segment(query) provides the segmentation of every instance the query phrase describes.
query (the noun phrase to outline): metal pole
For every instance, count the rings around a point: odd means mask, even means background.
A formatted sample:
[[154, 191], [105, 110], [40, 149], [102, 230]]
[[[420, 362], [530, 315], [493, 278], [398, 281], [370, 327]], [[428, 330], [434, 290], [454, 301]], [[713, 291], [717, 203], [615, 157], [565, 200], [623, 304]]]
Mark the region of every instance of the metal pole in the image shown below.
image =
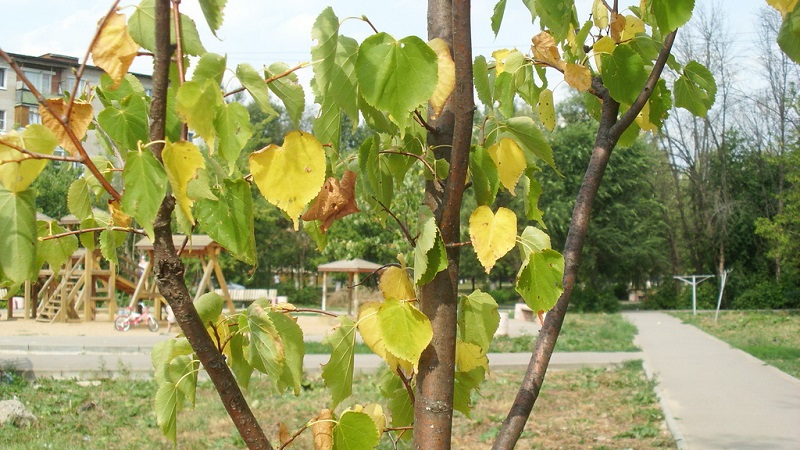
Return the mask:
[[696, 288], [697, 284], [696, 279], [696, 275], [692, 275], [692, 284], [693, 292], [692, 301], [693, 311], [693, 315], [696, 315]]

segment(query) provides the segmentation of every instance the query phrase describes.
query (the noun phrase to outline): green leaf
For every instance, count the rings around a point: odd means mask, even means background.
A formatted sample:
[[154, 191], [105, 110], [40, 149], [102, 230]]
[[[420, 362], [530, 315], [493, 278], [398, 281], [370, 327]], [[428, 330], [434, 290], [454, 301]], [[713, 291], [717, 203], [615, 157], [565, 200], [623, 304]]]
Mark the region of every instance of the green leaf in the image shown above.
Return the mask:
[[[25, 191], [47, 165], [47, 159], [29, 159], [23, 162], [15, 163], [8, 162], [0, 163], [0, 184], [13, 192]], [[48, 128], [38, 124], [31, 124], [20, 134], [13, 130], [2, 136], [3, 140], [12, 144], [30, 151], [45, 154], [52, 154], [56, 147], [58, 140]], [[14, 148], [0, 144], [0, 161], [12, 161], [21, 159], [23, 155]]]
[[127, 233], [118, 231], [104, 230], [100, 233], [99, 242], [102, 256], [107, 260], [117, 265], [119, 264], [116, 249], [124, 243], [127, 237]]
[[675, 83], [674, 87], [675, 101], [675, 106], [685, 108], [696, 116], [705, 117], [708, 111], [714, 104], [717, 87], [712, 73], [703, 65], [695, 61], [691, 61], [684, 67], [682, 75]]
[[[171, 360], [166, 368], [170, 382], [176, 385], [180, 393], [179, 400], [181, 397], [187, 400], [190, 405], [194, 406], [195, 402], [199, 364], [198, 360], [189, 355], [180, 355]], [[179, 404], [177, 408], [182, 409], [184, 404]]]
[[345, 411], [340, 417], [338, 422], [333, 429], [333, 434], [334, 448], [352, 450], [371, 450], [378, 446], [380, 435], [369, 415], [361, 412], [349, 411]]
[[477, 390], [480, 384], [485, 379], [485, 369], [480, 366], [468, 372], [455, 372], [454, 389], [453, 408], [470, 418], [472, 403], [472, 391]]
[[294, 394], [300, 395], [303, 378], [303, 361], [305, 350], [302, 330], [297, 324], [295, 319], [284, 313], [273, 311], [269, 311], [269, 315], [282, 341], [285, 357], [284, 371], [280, 379], [281, 385], [278, 389], [282, 390], [287, 386], [292, 387]]
[[[51, 268], [60, 268], [64, 263], [78, 248], [78, 238], [72, 234], [55, 239], [39, 240], [37, 246], [37, 259], [36, 268], [41, 267], [44, 262], [47, 262]], [[40, 237], [52, 236], [66, 232], [67, 230], [54, 221], [47, 222], [43, 221], [37, 221], [37, 236]]]
[[[254, 368], [248, 363], [244, 353], [244, 349], [246, 345], [246, 338], [240, 333], [233, 334], [229, 344], [231, 353], [228, 363], [235, 376], [238, 383], [245, 389], [249, 386], [249, 382], [251, 378]], [[240, 315], [240, 321], [246, 321], [245, 317]]]
[[672, 107], [672, 102], [671, 93], [666, 84], [666, 81], [662, 78], [657, 83], [649, 99], [650, 107], [650, 111], [649, 118], [650, 122], [660, 129], [669, 116], [669, 112]]
[[231, 174], [235, 168], [235, 164], [242, 149], [252, 135], [252, 131], [249, 114], [245, 106], [239, 103], [234, 102], [225, 104], [220, 107], [214, 120], [214, 125], [218, 138], [218, 150], [221, 157], [229, 163], [230, 170]]
[[530, 253], [528, 258], [524, 260], [517, 277], [516, 290], [523, 298], [528, 306], [534, 311], [549, 311], [554, 305], [563, 291], [562, 281], [564, 266], [563, 256], [555, 250], [549, 249], [543, 251]]
[[36, 259], [37, 236], [35, 200], [35, 192], [31, 189], [14, 193], [0, 186], [0, 230], [4, 230], [0, 234], [0, 268], [5, 277], [16, 283], [35, 279], [37, 274]]
[[[283, 103], [290, 118], [297, 128], [305, 107], [305, 99], [303, 87], [299, 84], [296, 74], [292, 74], [273, 80], [267, 86]], [[285, 72], [289, 67], [284, 63], [274, 63], [265, 70], [265, 77], [269, 78]]]
[[439, 272], [443, 270], [447, 267], [447, 263], [446, 250], [442, 241], [434, 218], [430, 208], [423, 205], [420, 209], [420, 216], [419, 223], [420, 233], [414, 251], [414, 282], [418, 285], [423, 285], [429, 283], [435, 276]]
[[80, 220], [82, 220], [92, 215], [89, 186], [85, 177], [82, 177], [72, 182], [68, 190], [67, 203], [68, 210]]
[[429, 344], [433, 336], [432, 326], [428, 318], [408, 301], [403, 301], [388, 297], [381, 305], [378, 314], [378, 322], [385, 347], [387, 351], [400, 358], [409, 361], [417, 368], [421, 353]]
[[661, 33], [666, 34], [675, 30], [689, 21], [695, 4], [695, 0], [651, 0], [650, 5]]
[[552, 248], [551, 243], [550, 236], [540, 229], [531, 226], [527, 226], [521, 235], [519, 241], [519, 246], [521, 253], [522, 261], [527, 260], [532, 253], [539, 252]]
[[215, 140], [217, 136], [214, 123], [218, 110], [224, 106], [224, 101], [218, 85], [213, 80], [206, 80], [202, 82], [188, 81], [179, 88], [177, 96], [177, 112], [186, 122], [189, 127], [195, 131], [197, 135], [203, 138], [210, 149], [215, 148]]
[[97, 120], [100, 126], [116, 144], [126, 150], [136, 150], [139, 141], [145, 142], [149, 142], [148, 108], [143, 98], [137, 94], [132, 94], [121, 101], [119, 108], [105, 108], [97, 115]]
[[226, 69], [227, 58], [225, 56], [209, 52], [204, 54], [197, 63], [192, 76], [192, 81], [203, 83], [207, 80], [213, 80], [217, 86], [222, 85], [223, 76]]
[[579, 28], [573, 0], [536, 0], [535, 10], [540, 18], [543, 28], [549, 29], [557, 42], [566, 39], [570, 29], [571, 24], [575, 30]]
[[177, 425], [177, 415], [179, 407], [183, 402], [183, 395], [174, 383], [168, 382], [159, 385], [155, 398], [155, 408], [157, 423], [159, 425], [164, 436], [174, 443], [176, 443]]
[[322, 366], [322, 376], [332, 395], [332, 408], [336, 407], [339, 403], [349, 397], [352, 392], [352, 386], [354, 365], [355, 323], [349, 318], [345, 316], [338, 316], [340, 325], [332, 332], [324, 336], [322, 343], [332, 348], [330, 361]]
[[[366, 139], [359, 149], [359, 167], [361, 171], [363, 183], [362, 186], [369, 195], [375, 198], [389, 209], [394, 195], [394, 188], [393, 177], [391, 171], [384, 156], [379, 154], [379, 143], [376, 137], [371, 137]], [[374, 208], [378, 210], [377, 216], [384, 221], [388, 214], [377, 203]]]
[[354, 39], [340, 35], [337, 49], [336, 64], [331, 70], [329, 93], [335, 102], [352, 120], [354, 128], [357, 125], [358, 115], [358, 95], [356, 87], [357, 82], [355, 72], [355, 66], [359, 49], [358, 42]]
[[216, 32], [220, 27], [223, 21], [224, 12], [223, 11], [227, 0], [199, 0], [202, 12], [213, 34], [216, 36]]
[[414, 407], [409, 396], [408, 391], [399, 376], [390, 370], [385, 370], [377, 384], [383, 397], [388, 400], [388, 407], [391, 412], [391, 423], [393, 427], [397, 427], [406, 426], [412, 424], [414, 419]]
[[485, 106], [489, 107], [493, 106], [492, 93], [489, 80], [489, 72], [488, 65], [484, 56], [480, 55], [475, 58], [473, 66], [473, 80], [478, 97], [478, 98]]
[[386, 33], [378, 33], [364, 40], [361, 45], [356, 63], [356, 73], [361, 94], [367, 102], [378, 109], [388, 113], [401, 130], [405, 128], [410, 112], [430, 98], [434, 91], [438, 78], [437, 54], [423, 41], [417, 37], [412, 36], [396, 41]]
[[[145, 49], [155, 53], [155, 0], [144, 0], [136, 7], [136, 11], [132, 13], [128, 21], [128, 32], [133, 40]], [[198, 56], [204, 54], [205, 50], [201, 42], [197, 29], [193, 20], [184, 14], [180, 14], [180, 25], [184, 54], [189, 55]], [[171, 43], [176, 44], [176, 37], [172, 18], [170, 21]]]
[[602, 56], [601, 74], [603, 83], [608, 89], [611, 96], [620, 103], [631, 104], [635, 101], [647, 80], [648, 74], [644, 67], [643, 61], [640, 55], [627, 45], [618, 45], [611, 54]]
[[227, 250], [235, 257], [246, 264], [255, 265], [257, 261], [255, 253], [254, 221], [251, 189], [249, 183], [242, 179], [236, 180], [224, 180], [223, 185], [212, 190], [218, 200], [202, 199], [197, 201], [196, 216], [198, 221], [204, 231]]
[[480, 290], [479, 289], [467, 296], [461, 296], [460, 308], [458, 310], [458, 315], [459, 337], [462, 341], [478, 345], [482, 349], [484, 353], [487, 353], [495, 332], [499, 326], [500, 318], [498, 310], [498, 305], [491, 295]]
[[554, 162], [552, 149], [541, 131], [536, 125], [532, 117], [522, 117], [515, 117], [499, 123], [503, 131], [500, 137], [504, 134], [507, 134], [514, 138], [523, 150], [525, 154], [526, 161], [529, 167], [535, 167], [536, 163], [535, 156], [549, 165], [558, 172]]
[[497, 166], [486, 149], [481, 146], [474, 146], [470, 154], [469, 171], [476, 200], [478, 205], [492, 205], [495, 200], [500, 184]]
[[800, 64], [800, 2], [795, 7], [793, 11], [789, 12], [784, 18], [778, 33], [777, 41], [781, 50], [795, 62]]
[[[543, 191], [539, 181], [534, 177], [532, 173], [526, 173], [526, 176], [522, 178], [526, 200], [525, 205], [525, 215], [528, 220], [533, 220], [539, 223], [543, 228], [545, 225], [543, 221], [544, 212], [539, 207], [539, 199]], [[528, 172], [533, 172], [530, 168]]]
[[494, 94], [498, 104], [498, 108], [504, 117], [512, 117], [514, 114], [514, 99], [516, 94], [516, 90], [514, 84], [514, 75], [509, 72], [503, 72], [496, 77], [494, 85]]
[[336, 58], [339, 27], [339, 21], [332, 8], [327, 6], [320, 14], [317, 18], [312, 28], [312, 39], [318, 42], [311, 49], [312, 60], [315, 62], [313, 69], [315, 76], [315, 87], [318, 99], [326, 95], [331, 81], [332, 72], [336, 66]]
[[193, 303], [196, 309], [202, 323], [206, 328], [217, 322], [222, 312], [225, 301], [225, 298], [215, 292], [209, 292], [202, 295]]
[[500, 27], [502, 22], [505, 10], [507, 1], [505, 0], [499, 0], [494, 7], [493, 13], [491, 19], [491, 28], [494, 33], [495, 38], [499, 32]]
[[341, 110], [335, 103], [332, 97], [326, 97], [323, 104], [320, 107], [320, 111], [313, 123], [313, 131], [316, 137], [323, 143], [330, 144], [335, 151], [339, 151], [341, 131]]
[[249, 353], [247, 355], [248, 362], [257, 370], [268, 375], [277, 391], [279, 386], [279, 381], [282, 376], [285, 365], [285, 355], [282, 341], [274, 325], [267, 312], [259, 304], [253, 304], [246, 310], [245, 315], [247, 319], [247, 329], [250, 333]]
[[236, 75], [239, 80], [259, 107], [265, 114], [277, 117], [279, 115], [270, 104], [268, 90], [265, 80], [261, 76], [253, 67], [248, 64], [238, 64], [236, 71]]
[[126, 187], [121, 200], [123, 210], [134, 218], [145, 231], [152, 240], [154, 235], [153, 228], [158, 209], [166, 193], [167, 181], [167, 175], [163, 167], [150, 151], [138, 151], [129, 153], [122, 175]]

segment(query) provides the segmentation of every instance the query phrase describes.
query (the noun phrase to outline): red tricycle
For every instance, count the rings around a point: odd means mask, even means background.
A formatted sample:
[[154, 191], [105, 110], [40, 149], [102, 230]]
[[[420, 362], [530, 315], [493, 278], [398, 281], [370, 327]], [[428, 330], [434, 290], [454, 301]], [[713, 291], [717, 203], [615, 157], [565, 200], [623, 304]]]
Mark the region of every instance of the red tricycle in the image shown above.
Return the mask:
[[123, 332], [129, 331], [131, 325], [138, 326], [144, 323], [151, 332], [157, 332], [159, 328], [159, 324], [152, 315], [150, 315], [147, 307], [143, 302], [139, 302], [138, 306], [135, 310], [133, 307], [128, 307], [119, 311], [116, 316], [114, 324], [116, 330]]

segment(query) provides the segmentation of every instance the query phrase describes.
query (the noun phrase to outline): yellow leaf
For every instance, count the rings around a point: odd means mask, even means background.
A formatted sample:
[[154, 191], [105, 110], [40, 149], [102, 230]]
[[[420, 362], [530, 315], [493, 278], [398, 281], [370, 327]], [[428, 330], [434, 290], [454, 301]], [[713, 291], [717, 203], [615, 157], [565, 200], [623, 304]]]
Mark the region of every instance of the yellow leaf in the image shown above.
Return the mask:
[[194, 223], [192, 212], [192, 206], [195, 201], [188, 196], [187, 189], [190, 181], [196, 178], [198, 170], [205, 168], [205, 162], [202, 155], [196, 145], [192, 143], [184, 141], [180, 141], [175, 143], [167, 143], [162, 153], [162, 158], [169, 182], [180, 210], [191, 223]]
[[416, 298], [416, 294], [414, 289], [414, 285], [406, 270], [399, 267], [391, 266], [380, 276], [379, 288], [385, 298], [395, 298], [399, 300], [408, 300]]
[[625, 16], [625, 27], [623, 31], [621, 37], [622, 41], [627, 41], [633, 39], [637, 33], [645, 33], [645, 26], [644, 22], [640, 19], [632, 15], [627, 15], [629, 16]]
[[[30, 158], [25, 161], [26, 157], [16, 149], [0, 143], [0, 161], [21, 160], [17, 163], [8, 162], [0, 165], [0, 183], [11, 192], [21, 192], [28, 188], [46, 166], [47, 160]], [[13, 130], [4, 135], [0, 136], [0, 140], [35, 153], [46, 154], [52, 154], [58, 142], [55, 137], [46, 127], [36, 124], [31, 124], [20, 134]]]
[[455, 86], [455, 65], [450, 53], [450, 49], [446, 42], [439, 37], [430, 41], [428, 44], [437, 54], [438, 66], [438, 79], [436, 87], [430, 101], [433, 110], [432, 119], [437, 117], [442, 111], [447, 100], [453, 91]]
[[513, 195], [515, 195], [515, 187], [520, 177], [524, 171], [527, 165], [523, 151], [516, 141], [510, 138], [502, 138], [499, 142], [491, 146], [488, 150], [490, 156], [497, 166], [499, 178], [504, 187]]
[[287, 446], [291, 447], [291, 433], [288, 427], [284, 422], [280, 421], [279, 424], [279, 440], [282, 446], [290, 445]]
[[618, 43], [622, 40], [622, 33], [625, 28], [626, 24], [626, 19], [623, 15], [612, 12], [611, 16], [610, 25], [610, 35], [613, 40]]
[[614, 40], [607, 36], [605, 36], [600, 39], [593, 45], [593, 49], [595, 60], [595, 64], [598, 72], [601, 71], [601, 56], [605, 54], [611, 54], [614, 50], [616, 46]]
[[658, 132], [656, 125], [651, 122], [649, 118], [650, 116], [650, 102], [648, 101], [637, 116], [635, 120], [638, 126], [644, 131]]
[[554, 38], [549, 32], [543, 31], [532, 38], [534, 58], [537, 63], [543, 63], [563, 71], [566, 64], [561, 58], [559, 51]]
[[313, 440], [314, 440], [315, 450], [332, 450], [333, 446], [333, 430], [334, 426], [333, 417], [333, 412], [329, 409], [323, 409], [316, 418], [312, 426]]
[[497, 50], [492, 53], [493, 58], [495, 59], [495, 70], [497, 75], [498, 75], [504, 72], [504, 62], [503, 62], [506, 58], [512, 51], [505, 49], [500, 49], [502, 50]]
[[473, 247], [480, 262], [488, 274], [498, 259], [508, 253], [515, 246], [517, 234], [517, 218], [514, 212], [506, 208], [500, 207], [495, 215], [488, 206], [479, 206], [469, 217], [469, 231]]
[[784, 19], [788, 13], [794, 10], [799, 0], [767, 0], [768, 4], [780, 12]]
[[119, 200], [109, 200], [108, 204], [110, 213], [113, 220], [113, 225], [121, 227], [127, 227], [131, 225], [132, 218], [122, 210]]
[[324, 148], [315, 137], [301, 131], [293, 131], [286, 135], [283, 147], [272, 144], [250, 155], [249, 162], [254, 181], [265, 199], [287, 213], [294, 223], [294, 229], [298, 230], [300, 216], [308, 203], [316, 197], [325, 181], [326, 164]]
[[362, 304], [359, 308], [357, 326], [362, 338], [367, 346], [377, 355], [385, 360], [394, 373], [398, 367], [408, 374], [412, 373], [413, 367], [411, 362], [400, 358], [387, 351], [381, 333], [378, 321], [378, 314], [381, 304], [378, 302], [369, 302]]
[[588, 67], [580, 64], [571, 63], [567, 63], [564, 75], [565, 81], [571, 86], [581, 92], [587, 91], [591, 86], [591, 73]]
[[593, 21], [596, 26], [601, 29], [607, 28], [609, 23], [608, 10], [602, 0], [594, 0], [592, 11], [592, 15]]
[[556, 119], [552, 90], [548, 89], [544, 89], [540, 94], [537, 106], [537, 113], [540, 121], [544, 127], [550, 131], [554, 131]]
[[129, 35], [125, 16], [115, 12], [110, 17], [100, 32], [92, 50], [93, 62], [108, 73], [114, 83], [112, 88], [116, 89], [128, 70], [137, 54], [139, 46]]
[[[75, 99], [68, 122], [70, 128], [79, 141], [83, 140], [90, 124], [93, 118], [93, 110], [91, 104], [87, 102]], [[79, 155], [78, 149], [57, 119], [44, 106], [40, 105], [39, 112], [43, 125], [47, 127], [58, 139], [59, 145], [65, 149], [73, 156]], [[63, 116], [66, 106], [63, 98], [46, 99], [47, 104], [58, 116]]]
[[363, 406], [362, 412], [370, 416], [376, 427], [376, 428], [380, 434], [385, 430], [386, 426], [386, 417], [382, 409], [381, 405], [375, 403], [371, 403]]
[[487, 372], [489, 369], [487, 356], [482, 351], [481, 347], [475, 344], [464, 342], [459, 339], [456, 346], [456, 370], [460, 372], [469, 372], [479, 367], [483, 367]]

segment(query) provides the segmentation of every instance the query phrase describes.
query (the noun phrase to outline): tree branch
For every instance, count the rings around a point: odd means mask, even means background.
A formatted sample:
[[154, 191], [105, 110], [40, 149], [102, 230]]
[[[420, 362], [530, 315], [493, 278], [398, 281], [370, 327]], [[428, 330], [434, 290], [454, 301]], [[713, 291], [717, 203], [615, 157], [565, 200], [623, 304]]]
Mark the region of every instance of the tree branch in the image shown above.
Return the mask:
[[[281, 78], [285, 77], [298, 70], [305, 67], [310, 63], [304, 62], [298, 64], [291, 68], [279, 74], [274, 75], [264, 80], [267, 85]], [[246, 90], [246, 87], [241, 87], [226, 93], [225, 92], [224, 97], [227, 97]]]
[[114, 226], [110, 227], [97, 227], [78, 230], [74, 230], [48, 236], [41, 237], [37, 238], [41, 241], [56, 239], [72, 235], [78, 235], [93, 232], [100, 232], [108, 230], [132, 233], [146, 236], [146, 233], [142, 230], [129, 227], [117, 227]]
[[399, 218], [385, 205], [379, 200], [376, 197], [372, 196], [373, 200], [374, 200], [394, 219], [396, 223], [400, 226], [401, 230], [410, 244], [414, 247], [416, 246], [416, 239], [412, 236], [411, 236], [410, 232], [403, 222], [401, 222]]
[[0, 139], [0, 144], [14, 149], [23, 154], [28, 156], [27, 158], [23, 158], [19, 160], [0, 160], [0, 164], [9, 163], [15, 163], [23, 162], [27, 160], [37, 159], [58, 161], [65, 162], [79, 163], [83, 164], [83, 160], [77, 157], [43, 154], [30, 151], [22, 147], [2, 139]]

